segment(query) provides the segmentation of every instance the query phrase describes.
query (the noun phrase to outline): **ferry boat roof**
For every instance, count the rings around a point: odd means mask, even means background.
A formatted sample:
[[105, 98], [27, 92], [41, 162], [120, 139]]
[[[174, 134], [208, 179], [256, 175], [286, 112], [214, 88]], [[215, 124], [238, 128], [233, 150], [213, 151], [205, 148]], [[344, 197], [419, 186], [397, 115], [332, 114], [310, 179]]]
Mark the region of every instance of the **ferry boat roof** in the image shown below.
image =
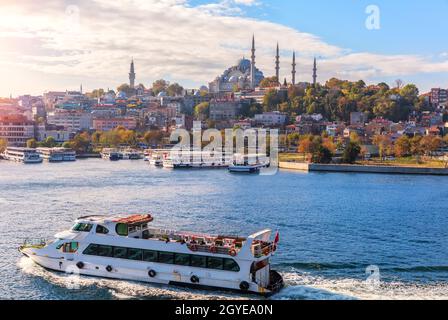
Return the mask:
[[[135, 225], [141, 225], [153, 222], [154, 218], [151, 214], [142, 214], [126, 215], [119, 214], [115, 215], [92, 215], [80, 217], [75, 221], [78, 223], [83, 223], [106, 224], [104, 225], [113, 224], [126, 224], [130, 226]], [[247, 237], [241, 237], [237, 235], [222, 235], [191, 232], [168, 230], [164, 230], [167, 234], [176, 235], [193, 239], [199, 239], [203, 238], [210, 239], [226, 239], [243, 242], [250, 238], [262, 238], [266, 242], [273, 230], [265, 229]], [[160, 227], [154, 227], [158, 229]]]

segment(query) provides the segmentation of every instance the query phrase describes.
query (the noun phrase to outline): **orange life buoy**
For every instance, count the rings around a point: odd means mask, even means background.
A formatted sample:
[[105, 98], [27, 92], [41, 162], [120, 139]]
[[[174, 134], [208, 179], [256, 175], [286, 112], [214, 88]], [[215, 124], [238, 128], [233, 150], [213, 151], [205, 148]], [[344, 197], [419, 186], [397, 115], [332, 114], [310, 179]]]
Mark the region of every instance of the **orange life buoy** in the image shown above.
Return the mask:
[[232, 249], [229, 250], [229, 255], [233, 257], [235, 257], [237, 254], [236, 250], [232, 248]]

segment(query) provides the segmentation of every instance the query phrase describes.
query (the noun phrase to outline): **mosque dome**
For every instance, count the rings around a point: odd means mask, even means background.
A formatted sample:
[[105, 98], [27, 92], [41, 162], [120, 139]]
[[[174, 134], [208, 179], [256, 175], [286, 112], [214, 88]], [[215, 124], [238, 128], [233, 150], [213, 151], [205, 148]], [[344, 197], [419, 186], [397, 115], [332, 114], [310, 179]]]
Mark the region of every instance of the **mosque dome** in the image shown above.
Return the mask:
[[119, 91], [117, 95], [117, 98], [120, 99], [126, 99], [127, 97], [126, 93], [122, 91]]
[[239, 77], [236, 75], [234, 75], [230, 77], [229, 82], [234, 83], [235, 83], [239, 81]]
[[243, 58], [238, 61], [237, 66], [239, 70], [244, 71], [250, 69], [251, 65], [251, 61], [247, 59]]

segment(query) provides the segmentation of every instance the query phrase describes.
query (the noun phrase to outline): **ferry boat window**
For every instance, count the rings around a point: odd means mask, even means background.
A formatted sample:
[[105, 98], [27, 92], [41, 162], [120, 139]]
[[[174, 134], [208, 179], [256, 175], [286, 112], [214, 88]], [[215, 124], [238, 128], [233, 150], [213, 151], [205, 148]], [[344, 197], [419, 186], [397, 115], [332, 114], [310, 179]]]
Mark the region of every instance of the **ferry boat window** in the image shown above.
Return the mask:
[[193, 267], [202, 268], [206, 268], [207, 266], [207, 257], [205, 256], [191, 255], [191, 266]]
[[157, 251], [145, 250], [143, 250], [143, 260], [147, 262], [157, 262], [158, 258], [158, 256]]
[[163, 263], [169, 264], [173, 264], [174, 262], [174, 255], [173, 253], [165, 252], [159, 252], [158, 262]]
[[88, 255], [97, 255], [98, 251], [98, 245], [96, 244], [90, 244], [83, 252], [83, 254]]
[[142, 251], [144, 250], [139, 249], [129, 248], [128, 251], [127, 258], [131, 260], [142, 260]]
[[109, 232], [109, 230], [105, 227], [101, 225], [97, 225], [96, 229], [96, 233], [101, 234], [108, 234]]
[[225, 257], [224, 262], [224, 270], [229, 271], [239, 272], [240, 270], [240, 268], [238, 264], [232, 259], [226, 259]]
[[81, 223], [77, 223], [72, 229], [73, 231], [84, 232], [90, 232], [93, 226], [92, 224]]
[[62, 252], [67, 253], [75, 253], [78, 249], [78, 242], [68, 242], [70, 243], [65, 243], [62, 245], [58, 246], [59, 248], [62, 247]]
[[114, 247], [113, 250], [113, 257], [117, 258], [126, 259], [127, 257], [127, 248], [119, 247]]
[[111, 246], [103, 245], [99, 245], [98, 247], [98, 251], [97, 255], [99, 256], [108, 257], [112, 257], [113, 249], [113, 247]]
[[128, 236], [128, 225], [126, 224], [118, 223], [116, 226], [116, 233], [121, 236]]
[[221, 258], [207, 257], [207, 268], [211, 269], [215, 269], [222, 270], [223, 268], [223, 259]]
[[179, 265], [185, 266], [189, 266], [190, 264], [190, 255], [188, 254], [177, 254], [176, 252], [174, 260], [174, 264]]

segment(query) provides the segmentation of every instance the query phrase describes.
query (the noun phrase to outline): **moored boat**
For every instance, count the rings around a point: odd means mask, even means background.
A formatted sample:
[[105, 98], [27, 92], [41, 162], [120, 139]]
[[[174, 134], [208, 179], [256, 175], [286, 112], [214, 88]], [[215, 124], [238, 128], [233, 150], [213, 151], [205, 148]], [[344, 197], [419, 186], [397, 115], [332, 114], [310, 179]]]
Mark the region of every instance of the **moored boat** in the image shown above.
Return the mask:
[[270, 258], [278, 248], [278, 233], [274, 240], [270, 239], [272, 234], [271, 230], [264, 230], [245, 238], [237, 236], [226, 236], [174, 231], [151, 227], [152, 215], [118, 216], [88, 216], [77, 219], [71, 229], [55, 234], [55, 241], [35, 245], [25, 244], [18, 249], [42, 267], [56, 271], [108, 278], [203, 288], [224, 289], [268, 295], [278, 292], [283, 286], [283, 279], [277, 272], [271, 269]]
[[2, 157], [6, 160], [25, 163], [26, 164], [30, 164], [41, 163], [44, 161], [43, 160], [39, 154], [36, 149], [31, 148], [15, 147], [7, 147], [3, 153]]
[[76, 153], [74, 150], [66, 148], [37, 148], [37, 151], [41, 156], [44, 160], [51, 162], [77, 161], [76, 160]]
[[103, 159], [113, 161], [117, 161], [121, 159], [120, 154], [116, 149], [106, 148], [104, 148], [101, 153], [102, 160]]

